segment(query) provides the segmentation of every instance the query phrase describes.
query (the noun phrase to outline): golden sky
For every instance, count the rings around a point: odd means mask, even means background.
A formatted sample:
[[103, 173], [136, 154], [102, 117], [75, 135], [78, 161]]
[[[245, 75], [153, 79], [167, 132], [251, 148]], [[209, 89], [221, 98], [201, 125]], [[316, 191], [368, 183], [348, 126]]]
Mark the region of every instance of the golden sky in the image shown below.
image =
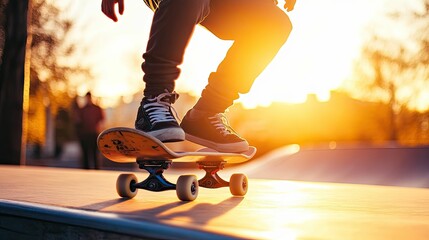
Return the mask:
[[[297, 0], [295, 10], [288, 14], [292, 21], [294, 28], [288, 41], [280, 51], [272, 63], [256, 81], [250, 93], [242, 96], [241, 101], [248, 107], [267, 105], [274, 101], [295, 103], [305, 101], [307, 94], [312, 93], [316, 94], [320, 100], [328, 100], [330, 91], [339, 87], [350, 76], [354, 58], [358, 57], [361, 45], [365, 37], [365, 31], [369, 25], [393, 7], [398, 6], [405, 7], [416, 1], [393, 0]], [[83, 94], [90, 88], [95, 96], [102, 97], [104, 106], [109, 106], [116, 97], [131, 95], [143, 89], [142, 74], [140, 69], [141, 57], [145, 49], [153, 13], [145, 6], [142, 0], [125, 0], [125, 14], [115, 23], [103, 15], [100, 9], [100, 1], [74, 0], [52, 1], [61, 7], [65, 15], [75, 20], [77, 30], [73, 35], [74, 41], [78, 41], [83, 50], [78, 61], [84, 63], [91, 64], [96, 81], [78, 87], [79, 94]], [[177, 82], [177, 92], [188, 91], [198, 96], [207, 82], [208, 75], [215, 70], [231, 43], [219, 40], [202, 27], [198, 26], [186, 52], [181, 75]], [[284, 5], [280, 1], [279, 6]]]

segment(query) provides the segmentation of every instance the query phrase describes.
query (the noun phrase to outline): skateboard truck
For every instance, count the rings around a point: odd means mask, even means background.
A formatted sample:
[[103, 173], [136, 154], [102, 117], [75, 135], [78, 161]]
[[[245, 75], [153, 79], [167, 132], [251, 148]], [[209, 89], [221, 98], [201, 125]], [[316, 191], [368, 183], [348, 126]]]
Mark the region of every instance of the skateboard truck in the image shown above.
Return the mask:
[[207, 157], [202, 160], [196, 162], [200, 169], [207, 171], [204, 177], [198, 181], [199, 186], [207, 188], [214, 188], [229, 187], [231, 193], [235, 196], [244, 196], [247, 192], [248, 186], [248, 182], [247, 177], [243, 174], [233, 174], [228, 182], [224, 180], [218, 175], [218, 171], [222, 170], [227, 162], [227, 161], [223, 160], [220, 158], [215, 158]]
[[229, 186], [229, 182], [226, 181], [221, 178], [217, 173], [218, 171], [223, 169], [226, 163], [226, 161], [220, 160], [213, 160], [209, 161], [205, 160], [207, 161], [197, 161], [196, 163], [198, 164], [199, 168], [205, 170], [206, 172], [205, 176], [201, 179], [199, 181], [199, 186], [207, 188], [219, 188]]
[[[158, 192], [168, 190], [176, 190], [177, 197], [183, 201], [190, 201], [195, 200], [198, 195], [199, 186], [209, 188], [214, 188], [229, 187], [231, 193], [235, 196], [243, 196], [247, 193], [248, 185], [247, 177], [243, 174], [232, 174], [230, 178], [229, 182], [224, 180], [218, 175], [218, 171], [222, 170], [227, 164], [234, 164], [246, 162], [254, 156], [256, 152], [256, 147], [249, 147], [248, 151], [240, 153], [233, 153], [217, 152], [212, 149], [207, 148], [203, 148], [196, 151], [190, 151], [181, 152], [172, 150], [162, 142], [150, 135], [142, 131], [130, 128], [119, 127], [105, 130], [98, 136], [97, 143], [98, 147], [105, 157], [115, 162], [122, 163], [129, 163], [134, 162], [138, 164], [139, 168], [147, 171], [149, 175], [144, 181], [140, 182], [134, 174], [130, 173], [119, 174], [116, 183], [116, 189], [119, 196], [129, 199], [135, 197], [139, 189]], [[198, 181], [197, 176], [192, 174], [184, 175], [179, 176], [175, 184], [168, 181], [163, 175], [164, 171], [170, 168], [170, 165], [175, 162], [197, 162], [199, 168], [205, 170], [205, 176]]]
[[137, 160], [140, 169], [146, 170], [150, 175], [143, 181], [138, 183], [134, 183], [131, 187], [142, 189], [158, 192], [168, 190], [172, 190], [176, 189], [176, 184], [174, 184], [165, 179], [163, 175], [164, 170], [168, 169], [171, 165], [172, 161], [170, 160]]

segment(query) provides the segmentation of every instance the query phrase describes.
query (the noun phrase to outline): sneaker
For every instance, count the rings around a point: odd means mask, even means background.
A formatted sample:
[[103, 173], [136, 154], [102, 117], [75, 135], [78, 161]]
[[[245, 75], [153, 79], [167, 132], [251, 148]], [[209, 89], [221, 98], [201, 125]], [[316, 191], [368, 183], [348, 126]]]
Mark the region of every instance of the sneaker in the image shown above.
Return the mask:
[[243, 152], [248, 150], [249, 146], [248, 142], [242, 138], [230, 127], [225, 114], [219, 113], [212, 115], [196, 110], [190, 109], [185, 116], [180, 125], [186, 134], [186, 140], [208, 147], [220, 152]]
[[135, 123], [135, 129], [141, 130], [158, 139], [163, 142], [172, 142], [183, 141], [185, 138], [185, 134], [183, 130], [182, 130], [173, 114], [175, 111], [171, 104], [175, 102], [179, 95], [175, 93], [163, 93], [153, 98], [143, 98], [140, 106], [138, 110], [137, 117]]

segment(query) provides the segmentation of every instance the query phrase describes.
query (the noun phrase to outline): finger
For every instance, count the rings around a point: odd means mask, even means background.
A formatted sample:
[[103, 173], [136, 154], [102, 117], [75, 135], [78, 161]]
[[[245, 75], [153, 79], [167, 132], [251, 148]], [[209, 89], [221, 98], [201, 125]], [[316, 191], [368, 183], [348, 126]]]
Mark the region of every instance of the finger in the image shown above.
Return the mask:
[[114, 7], [113, 8], [109, 8], [108, 11], [108, 12], [107, 16], [112, 20], [115, 22], [119, 21], [118, 20], [118, 19], [115, 12]]
[[286, 4], [285, 2], [284, 9], [285, 9], [289, 12], [293, 10], [294, 8], [294, 4], [292, 4], [288, 2]]
[[101, 4], [101, 11], [107, 16], [105, 5], [104, 0]]
[[102, 4], [102, 12], [109, 18], [116, 22], [117, 20], [117, 18], [114, 9], [115, 3], [111, 1], [103, 1]]
[[118, 1], [119, 9], [119, 14], [121, 14], [122, 15], [124, 11], [124, 0], [120, 0]]

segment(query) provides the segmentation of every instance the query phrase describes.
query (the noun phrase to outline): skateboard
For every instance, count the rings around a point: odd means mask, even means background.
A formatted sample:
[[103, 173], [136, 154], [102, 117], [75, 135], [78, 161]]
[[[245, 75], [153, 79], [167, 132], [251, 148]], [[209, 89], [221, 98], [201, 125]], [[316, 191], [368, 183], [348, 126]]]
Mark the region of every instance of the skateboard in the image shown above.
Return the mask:
[[[232, 174], [229, 182], [222, 179], [217, 173], [224, 168], [226, 163], [240, 163], [248, 161], [256, 154], [256, 147], [250, 147], [246, 152], [236, 153], [230, 153], [220, 152], [207, 148], [203, 148], [197, 151], [187, 152], [174, 151], [169, 148], [163, 143], [157, 139], [146, 133], [136, 129], [121, 127], [104, 130], [99, 136], [97, 140], [98, 148], [105, 157], [112, 161], [120, 163], [127, 163], [136, 162], [139, 166], [139, 168], [147, 171], [149, 175], [144, 181], [138, 182], [137, 177], [133, 174], [121, 174], [118, 178], [116, 184], [116, 189], [119, 196], [126, 198], [132, 198], [136, 196], [138, 189], [142, 189], [156, 192], [168, 190], [175, 190], [178, 198], [183, 201], [192, 201], [196, 199], [198, 195], [199, 187], [214, 188], [229, 187], [233, 196], [243, 196], [247, 193], [248, 185], [248, 181], [246, 175], [242, 174]], [[194, 162], [198, 165], [199, 169], [205, 170], [205, 176], [198, 181], [196, 175], [181, 175], [178, 179], [176, 184], [170, 182], [163, 176], [163, 172], [169, 168], [173, 162]]]

